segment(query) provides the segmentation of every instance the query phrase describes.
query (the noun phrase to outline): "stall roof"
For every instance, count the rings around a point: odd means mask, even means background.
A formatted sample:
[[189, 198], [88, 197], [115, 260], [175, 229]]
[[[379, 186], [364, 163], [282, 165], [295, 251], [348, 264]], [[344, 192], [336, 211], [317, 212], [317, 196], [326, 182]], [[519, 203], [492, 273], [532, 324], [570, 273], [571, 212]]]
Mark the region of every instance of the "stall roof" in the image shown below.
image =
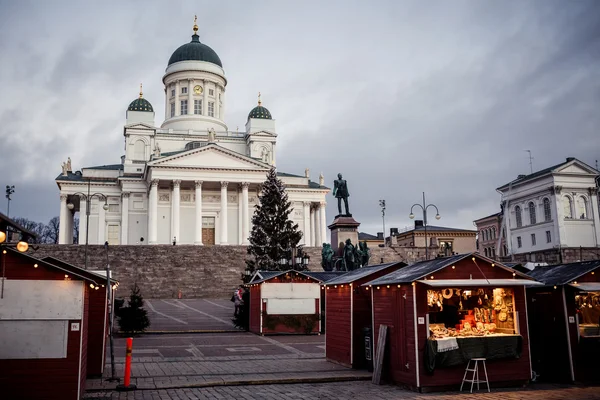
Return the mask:
[[482, 256], [478, 253], [467, 253], [424, 261], [422, 261], [400, 269], [370, 282], [364, 285], [377, 285], [401, 283], [407, 283], [419, 280], [431, 274], [443, 269], [469, 257], [473, 257], [490, 262], [495, 263], [497, 267], [505, 269], [520, 276], [528, 278], [528, 276], [517, 271], [509, 268], [488, 258]]
[[593, 260], [591, 261], [587, 261], [549, 266], [539, 266], [529, 272], [529, 276], [547, 285], [562, 285], [567, 284], [576, 280], [580, 277], [600, 267], [600, 260]]
[[73, 270], [64, 268], [46, 260], [33, 257], [25, 253], [20, 252], [15, 249], [11, 248], [6, 248], [6, 250], [18, 255], [28, 258], [34, 264], [42, 264], [53, 269], [56, 269], [83, 280], [89, 281], [94, 283], [98, 285], [104, 283], [103, 278], [99, 275], [94, 274], [87, 271], [83, 269], [76, 267]]
[[[74, 265], [61, 260], [50, 256], [42, 258], [42, 260], [54, 265], [58, 266], [64, 269], [70, 270], [83, 275], [89, 274], [91, 278], [99, 278], [104, 280], [105, 283], [106, 278], [106, 274], [100, 274]], [[117, 279], [111, 278], [111, 283], [118, 283]]]
[[488, 286], [498, 287], [505, 286], [543, 286], [543, 283], [525, 279], [441, 279], [439, 280], [418, 280], [418, 282], [434, 287], [458, 287], [475, 286], [479, 287]]
[[573, 288], [574, 287], [583, 291], [600, 291], [600, 282], [582, 282], [584, 283], [570, 284]]
[[365, 277], [367, 277], [371, 274], [379, 271], [394, 265], [401, 264], [406, 265], [406, 263], [400, 262], [394, 262], [390, 263], [380, 264], [365, 267], [354, 270], [346, 273], [339, 277], [326, 282], [327, 285], [334, 284], [346, 284], [354, 282]]
[[318, 280], [323, 283], [327, 283], [329, 281], [339, 277], [348, 273], [345, 271], [307, 271], [303, 273]]
[[259, 279], [249, 282], [253, 284], [258, 284], [279, 276], [289, 273], [296, 273], [312, 279], [320, 283], [321, 281], [319, 279], [309, 275], [309, 271], [304, 271], [289, 270], [285, 271], [261, 271], [262, 279]]

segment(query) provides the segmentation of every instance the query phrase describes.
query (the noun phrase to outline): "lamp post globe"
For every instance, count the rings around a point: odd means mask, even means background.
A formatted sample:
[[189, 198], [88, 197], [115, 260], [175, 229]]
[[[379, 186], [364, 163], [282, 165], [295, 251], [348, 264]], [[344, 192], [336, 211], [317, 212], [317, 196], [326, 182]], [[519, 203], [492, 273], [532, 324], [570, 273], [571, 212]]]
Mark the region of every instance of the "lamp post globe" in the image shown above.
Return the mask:
[[74, 205], [73, 203], [69, 203], [68, 202], [67, 207], [69, 210], [73, 210], [75, 206]]
[[437, 213], [435, 217], [437, 220], [441, 219], [441, 216], [438, 214]]
[[106, 203], [103, 205], [103, 209], [106, 211], [109, 209], [109, 205]]
[[410, 213], [409, 217], [410, 219], [414, 219], [415, 217], [416, 216], [412, 213]]

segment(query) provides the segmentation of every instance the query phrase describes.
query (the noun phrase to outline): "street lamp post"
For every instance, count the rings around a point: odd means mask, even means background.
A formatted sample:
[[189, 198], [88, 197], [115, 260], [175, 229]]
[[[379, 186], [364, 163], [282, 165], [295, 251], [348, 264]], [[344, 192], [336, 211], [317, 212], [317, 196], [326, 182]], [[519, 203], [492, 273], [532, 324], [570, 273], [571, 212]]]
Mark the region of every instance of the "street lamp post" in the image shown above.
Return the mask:
[[386, 201], [384, 200], [379, 200], [379, 205], [381, 208], [382, 217], [383, 225], [383, 247], [387, 246], [386, 245], [385, 230], [385, 219]]
[[439, 211], [436, 205], [432, 204], [426, 205], [425, 197], [425, 193], [423, 192], [423, 205], [416, 203], [411, 207], [411, 211], [409, 217], [410, 219], [414, 219], [416, 217], [413, 213], [413, 208], [416, 206], [420, 207], [423, 211], [423, 219], [425, 239], [425, 249], [426, 253], [425, 257], [428, 261], [428, 253], [427, 232], [427, 209], [430, 207], [434, 207], [436, 210], [436, 215], [435, 217], [438, 221], [441, 217]]
[[282, 267], [287, 265], [291, 266], [293, 270], [307, 270], [310, 260], [310, 256], [302, 251], [302, 246], [291, 248], [289, 251], [291, 257], [288, 259], [286, 255], [283, 255], [279, 261], [279, 263]]
[[6, 192], [7, 204], [7, 217], [11, 216], [10, 215], [10, 206], [11, 196], [15, 191], [15, 186], [13, 185], [11, 186], [7, 185], [6, 188]]
[[[91, 201], [93, 197], [98, 197], [99, 200], [104, 200], [103, 210], [107, 211], [109, 207], [107, 203], [107, 199], [106, 195], [99, 193], [90, 194], [90, 180], [88, 180], [88, 186], [87, 195], [80, 192], [73, 193], [72, 195], [78, 195], [80, 202], [83, 197], [86, 202], [86, 238], [84, 254], [84, 259], [85, 269], [88, 270], [88, 257], [89, 231], [89, 221], [91, 205]], [[74, 203], [68, 203], [67, 206], [70, 210], [74, 209]]]

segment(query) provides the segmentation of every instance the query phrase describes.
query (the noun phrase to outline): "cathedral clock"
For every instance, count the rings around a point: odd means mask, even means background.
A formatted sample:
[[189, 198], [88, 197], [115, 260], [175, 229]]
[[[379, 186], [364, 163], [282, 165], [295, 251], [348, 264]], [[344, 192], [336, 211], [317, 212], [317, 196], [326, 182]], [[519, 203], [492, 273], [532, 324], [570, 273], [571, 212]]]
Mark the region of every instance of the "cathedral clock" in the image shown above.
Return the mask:
[[194, 88], [194, 93], [197, 94], [201, 94], [203, 90], [201, 86], [197, 85]]

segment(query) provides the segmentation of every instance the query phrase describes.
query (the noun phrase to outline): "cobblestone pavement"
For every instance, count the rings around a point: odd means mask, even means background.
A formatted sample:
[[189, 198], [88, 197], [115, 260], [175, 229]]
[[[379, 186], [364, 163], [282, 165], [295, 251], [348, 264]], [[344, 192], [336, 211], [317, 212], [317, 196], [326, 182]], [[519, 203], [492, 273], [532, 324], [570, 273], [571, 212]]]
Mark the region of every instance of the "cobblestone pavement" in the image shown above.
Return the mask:
[[496, 389], [489, 393], [482, 392], [471, 394], [462, 392], [421, 394], [388, 385], [377, 386], [367, 382], [345, 382], [341, 383], [307, 384], [272, 385], [254, 386], [234, 386], [203, 388], [163, 390], [149, 390], [130, 392], [110, 392], [90, 393], [86, 394], [85, 399], [158, 399], [162, 400], [171, 399], [177, 400], [192, 399], [262, 399], [266, 400], [327, 399], [360, 399], [364, 400], [379, 399], [422, 400], [430, 399], [441, 400], [457, 400], [468, 399], [489, 400], [493, 399], [512, 400], [522, 399], [533, 400], [585, 400], [600, 399], [600, 387], [563, 387], [547, 385], [533, 385], [526, 389]]
[[227, 299], [170, 299], [166, 300], [154, 299], [144, 299], [145, 305], [151, 324], [149, 331], [154, 332], [197, 331], [209, 331], [236, 330], [231, 320], [234, 309], [233, 303]]

